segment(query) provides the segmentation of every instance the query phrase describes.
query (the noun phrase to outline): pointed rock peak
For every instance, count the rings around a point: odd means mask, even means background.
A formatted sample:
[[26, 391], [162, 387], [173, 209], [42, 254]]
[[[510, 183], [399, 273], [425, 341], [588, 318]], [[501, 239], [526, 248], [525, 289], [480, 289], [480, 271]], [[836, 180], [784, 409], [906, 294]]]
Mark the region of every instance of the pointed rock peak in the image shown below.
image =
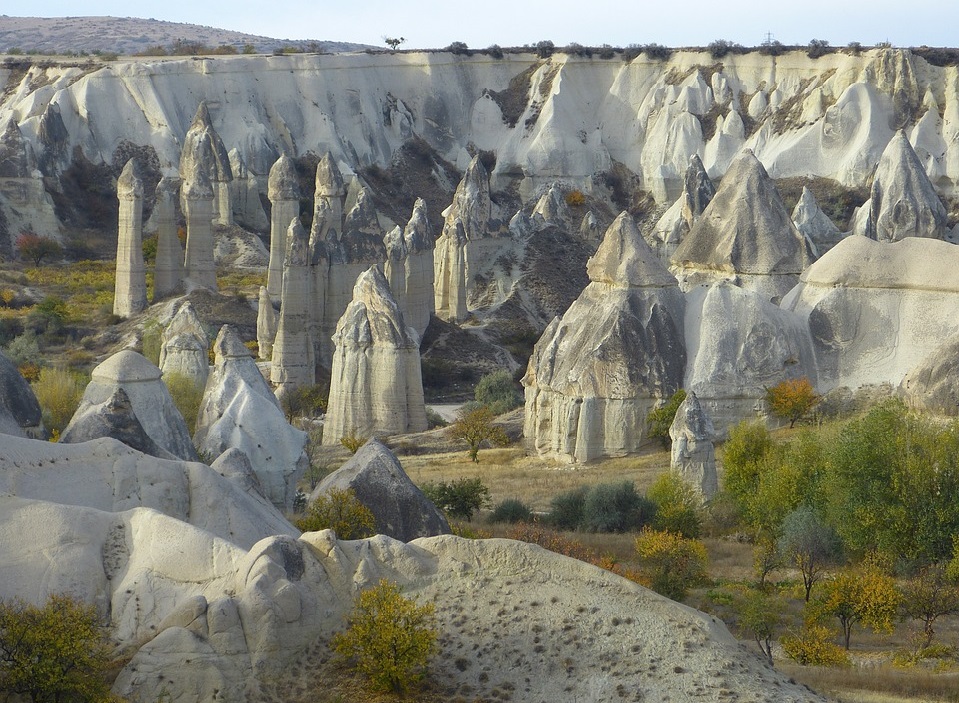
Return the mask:
[[664, 287], [677, 285], [676, 279], [665, 269], [644, 239], [631, 216], [625, 210], [613, 222], [607, 230], [601, 243], [595, 254], [587, 261], [587, 272], [591, 281], [605, 283], [619, 287]]
[[345, 188], [343, 178], [339, 169], [331, 154], [328, 150], [318, 163], [316, 172], [315, 183], [315, 195], [319, 197], [342, 197], [345, 193]]
[[290, 224], [287, 233], [287, 245], [285, 261], [285, 267], [304, 267], [310, 264], [310, 257], [309, 236], [302, 224], [299, 218], [293, 218]]
[[684, 179], [684, 187], [685, 209], [692, 218], [698, 218], [715, 195], [716, 190], [700, 158], [697, 154], [692, 154]]
[[540, 215], [544, 221], [550, 224], [561, 225], [565, 223], [569, 217], [569, 212], [563, 192], [556, 183], [552, 183], [538, 201], [533, 212], [534, 215]]
[[891, 164], [915, 165], [922, 169], [921, 163], [906, 135], [904, 130], [899, 129], [887, 145], [880, 158], [880, 169], [884, 163]]
[[206, 344], [207, 336], [204, 327], [191, 301], [186, 300], [179, 308], [164, 332], [164, 338], [169, 339], [180, 334], [186, 333], [195, 335], [202, 339]]
[[404, 229], [403, 235], [409, 254], [417, 254], [424, 251], [433, 250], [435, 246], [435, 237], [429, 220], [427, 206], [423, 198], [417, 198], [409, 221]]
[[221, 364], [224, 360], [234, 358], [249, 358], [252, 356], [250, 351], [244, 344], [237, 333], [231, 325], [225, 324], [221, 328], [214, 343], [214, 352], [216, 364]]
[[104, 382], [108, 384], [155, 381], [159, 380], [161, 376], [161, 370], [142, 355], [130, 349], [124, 349], [108, 358], [94, 369], [91, 375], [92, 380]]
[[408, 251], [402, 231], [397, 225], [384, 236], [384, 242], [388, 259], [394, 261], [401, 261], [407, 258], [409, 252]]
[[272, 302], [268, 290], [266, 286], [260, 286], [259, 290], [258, 299], [259, 305], [264, 305], [264, 303], [272, 307]]
[[190, 159], [187, 165], [187, 172], [183, 174], [183, 181], [182, 188], [184, 197], [188, 200], [197, 200], [208, 199], [212, 200], [214, 194], [212, 184], [206, 170], [200, 160]]
[[[396, 307], [395, 301], [389, 287], [387, 279], [378, 265], [373, 265], [358, 276], [353, 289], [353, 300], [368, 303], [381, 299], [387, 299]], [[374, 305], [375, 308], [381, 307]]]
[[927, 89], [923, 98], [923, 104], [928, 110], [932, 110], [938, 113], [939, 107], [938, 102], [935, 97], [933, 93], [931, 88], [927, 88]]
[[199, 104], [191, 125], [191, 130], [195, 128], [200, 129], [212, 128], [212, 122], [208, 106], [206, 101], [201, 101]]
[[140, 168], [139, 163], [136, 158], [130, 158], [124, 167], [117, 181], [117, 192], [118, 198], [127, 200], [137, 198], [142, 198], [144, 193], [144, 187], [142, 178], [140, 176]]
[[345, 232], [371, 232], [378, 229], [378, 222], [375, 209], [372, 198], [365, 187], [360, 187], [357, 196], [355, 205], [350, 210], [346, 216], [344, 227]]
[[268, 196], [272, 203], [281, 200], [299, 200], [298, 180], [293, 161], [285, 152], [274, 164], [270, 170], [268, 182]]
[[471, 160], [463, 179], [464, 181], [479, 182], [488, 183], [489, 176], [487, 170], [478, 155], [475, 155]]

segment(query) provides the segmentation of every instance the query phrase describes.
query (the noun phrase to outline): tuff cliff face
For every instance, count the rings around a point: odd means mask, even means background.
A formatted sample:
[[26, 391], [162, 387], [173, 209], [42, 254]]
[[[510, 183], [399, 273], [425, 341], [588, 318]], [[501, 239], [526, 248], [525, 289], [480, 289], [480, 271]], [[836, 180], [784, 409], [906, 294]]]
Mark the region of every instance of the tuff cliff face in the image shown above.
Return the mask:
[[[699, 155], [710, 178], [720, 178], [741, 148], [751, 148], [773, 178], [808, 175], [830, 178], [850, 187], [866, 185], [894, 132], [904, 129], [932, 183], [950, 193], [959, 179], [959, 88], [954, 69], [933, 67], [907, 51], [888, 49], [852, 54], [834, 53], [814, 60], [797, 51], [773, 58], [756, 53], [714, 59], [705, 52], [674, 52], [669, 61], [587, 59], [558, 54], [548, 59], [513, 54], [503, 59], [442, 53], [229, 57], [183, 60], [129, 59], [91, 67], [37, 65], [24, 72], [0, 68], [0, 126], [14, 121], [37, 161], [53, 174], [76, 152], [92, 162], [116, 165], [131, 145], [153, 149], [161, 170], [169, 176], [180, 166], [181, 151], [200, 101], [205, 101], [209, 126], [265, 188], [266, 175], [279, 154], [332, 153], [333, 158], [355, 170], [374, 163], [384, 167], [411, 136], [420, 138], [463, 171], [476, 149], [496, 152], [490, 185], [495, 188], [519, 175], [525, 178], [524, 196], [552, 180], [567, 179], [589, 188], [593, 174], [609, 171], [616, 161], [640, 176], [644, 188], [665, 204], [678, 195], [690, 157]], [[49, 113], [59, 117], [55, 140], [43, 124]]]

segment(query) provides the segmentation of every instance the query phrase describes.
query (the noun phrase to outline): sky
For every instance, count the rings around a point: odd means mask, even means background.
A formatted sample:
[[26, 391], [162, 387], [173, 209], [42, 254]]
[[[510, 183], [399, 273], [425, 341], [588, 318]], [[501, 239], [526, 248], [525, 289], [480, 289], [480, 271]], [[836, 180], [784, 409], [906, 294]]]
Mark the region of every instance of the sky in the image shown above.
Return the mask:
[[704, 46], [719, 38], [751, 46], [759, 45], [769, 35], [784, 44], [806, 45], [811, 39], [823, 39], [837, 47], [856, 41], [867, 47], [886, 40], [896, 46], [959, 46], [959, 3], [955, 0], [808, 0], [788, 2], [748, 0], [550, 0], [444, 0], [314, 0], [310, 2], [224, 0], [167, 0], [147, 5], [143, 11], [128, 0], [35, 0], [8, 14], [50, 17], [91, 15], [134, 16], [205, 25], [283, 39], [315, 39], [382, 45], [384, 37], [405, 37], [403, 48], [442, 48], [457, 40], [475, 49], [492, 45], [517, 46], [548, 39], [560, 46], [573, 42], [593, 46], [605, 43], [615, 46], [655, 43], [671, 46]]

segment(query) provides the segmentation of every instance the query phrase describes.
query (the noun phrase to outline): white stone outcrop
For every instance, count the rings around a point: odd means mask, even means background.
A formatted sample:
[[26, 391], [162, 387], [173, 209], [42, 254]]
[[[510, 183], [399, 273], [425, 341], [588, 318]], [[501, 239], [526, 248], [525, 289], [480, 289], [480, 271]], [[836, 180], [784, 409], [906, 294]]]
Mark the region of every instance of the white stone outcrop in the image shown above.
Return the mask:
[[388, 435], [424, 431], [427, 427], [421, 375], [418, 334], [408, 327], [381, 271], [375, 265], [358, 277], [350, 304], [338, 323], [333, 339], [335, 347], [328, 410], [324, 426], [323, 441], [324, 445], [336, 445], [343, 436], [352, 432], [358, 436]]
[[62, 227], [56, 215], [52, 198], [45, 188], [42, 174], [39, 170], [34, 149], [29, 140], [25, 138], [14, 115], [7, 116], [5, 121], [2, 108], [0, 110], [0, 125], [6, 123], [0, 134], [0, 253], [8, 256], [13, 253], [16, 239], [21, 232], [31, 232], [60, 239]]
[[827, 215], [820, 208], [813, 194], [808, 187], [804, 186], [799, 200], [792, 213], [791, 218], [798, 229], [810, 242], [816, 255], [820, 256], [826, 252], [842, 239], [843, 234]]
[[890, 141], [883, 152], [878, 164], [870, 193], [865, 235], [882, 242], [895, 242], [907, 237], [944, 238], [947, 221], [947, 213], [923, 166], [904, 133], [900, 130]]
[[417, 197], [409, 220], [403, 231], [403, 237], [407, 252], [407, 258], [405, 264], [405, 301], [404, 316], [409, 326], [414, 328], [421, 339], [425, 333], [434, 310], [434, 260], [435, 238], [430, 224], [425, 201]]
[[671, 459], [670, 468], [696, 489], [704, 500], [710, 500], [719, 490], [716, 468], [714, 442], [717, 438], [712, 422], [700, 403], [694, 392], [688, 392], [684, 400], [678, 409], [669, 430], [671, 442]]
[[558, 183], [551, 183], [533, 208], [532, 219], [541, 218], [542, 222], [562, 228], [568, 228], [571, 217], [563, 191]]
[[186, 279], [191, 287], [205, 287], [213, 290], [217, 290], [212, 222], [213, 215], [214, 191], [210, 181], [198, 162], [192, 162], [192, 167], [183, 177], [181, 192], [186, 222], [186, 241], [184, 267]]
[[216, 224], [228, 226], [233, 224], [233, 218], [231, 194], [231, 184], [233, 176], [229, 155], [221, 138], [214, 128], [206, 101], [200, 101], [189, 129], [185, 135], [179, 165], [181, 179], [185, 180], [197, 169], [203, 172], [210, 183], [214, 193], [212, 206], [213, 220]]
[[287, 234], [291, 222], [299, 216], [299, 189], [293, 161], [287, 154], [282, 154], [270, 170], [268, 186], [268, 196], [271, 204], [270, 245], [270, 255], [267, 288], [272, 298], [278, 300], [281, 292], [283, 268], [285, 260]]
[[175, 206], [180, 184], [177, 179], [165, 177], [158, 182], [156, 189], [156, 198], [152, 218], [156, 225], [157, 249], [154, 272], [154, 301], [160, 300], [177, 292], [182, 288], [184, 275], [183, 267], [184, 261], [184, 253], [178, 236]]
[[126, 318], [141, 312], [147, 308], [146, 276], [142, 245], [142, 223], [144, 190], [142, 181], [138, 173], [138, 165], [134, 158], [126, 163], [117, 183], [117, 196], [119, 201], [118, 236], [113, 314]]
[[882, 243], [860, 236], [848, 236], [803, 274], [800, 285], [785, 298], [782, 306], [798, 313], [809, 327], [815, 347], [821, 393], [841, 385], [851, 388], [886, 383], [898, 386], [907, 374], [937, 351], [944, 342], [959, 332], [959, 319], [954, 315], [959, 298], [959, 246], [928, 238], [909, 237], [893, 243]]
[[209, 372], [209, 338], [191, 302], [187, 299], [179, 307], [170, 322], [164, 329], [162, 334], [159, 361], [159, 367], [165, 380], [172, 375], [180, 375], [190, 380], [199, 390], [205, 387]]
[[257, 367], [249, 351], [230, 327], [224, 324], [214, 344], [215, 364], [206, 386], [198, 416], [194, 442], [202, 453], [217, 457], [231, 448], [241, 450], [248, 458], [263, 494], [279, 511], [292, 510], [297, 480], [303, 475], [309, 462], [304, 450], [307, 440], [306, 433], [293, 427], [288, 423], [270, 386]]
[[682, 193], [656, 224], [650, 244], [667, 265], [681, 242], [689, 232], [714, 196], [716, 191], [698, 155], [692, 155], [684, 177]]
[[524, 381], [526, 399], [524, 434], [539, 454], [555, 454], [578, 462], [604, 456], [615, 456], [637, 451], [645, 437], [647, 413], [661, 400], [669, 397], [682, 386], [686, 350], [683, 336], [684, 300], [677, 283], [646, 244], [631, 217], [624, 212], [611, 224], [600, 247], [586, 265], [591, 283], [561, 318], [554, 319], [535, 346]]
[[273, 305], [272, 299], [266, 287], [261, 285], [258, 298], [257, 329], [258, 357], [262, 360], [272, 360], [274, 342], [276, 335], [278, 323], [277, 315]]
[[118, 387], [124, 390], [142, 427], [154, 442], [169, 453], [181, 459], [196, 461], [198, 457], [185, 423], [161, 378], [161, 370], [140, 354], [129, 349], [125, 349], [113, 355], [94, 368], [76, 415], [82, 415], [88, 406], [101, 405], [108, 401]]
[[262, 178], [248, 167], [247, 163], [239, 149], [234, 148], [229, 151], [229, 159], [233, 176], [233, 180], [230, 187], [233, 214], [236, 224], [253, 231], [262, 232], [269, 230], [270, 224], [260, 199]]
[[287, 238], [286, 253], [282, 283], [280, 314], [273, 349], [271, 372], [271, 380], [276, 387], [276, 394], [279, 399], [296, 388], [313, 385], [315, 381], [315, 366], [314, 347], [311, 335], [313, 309], [312, 304], [312, 281], [308, 235], [297, 218], [289, 225]]
[[406, 292], [406, 280], [407, 276], [406, 267], [408, 251], [403, 235], [403, 231], [398, 225], [384, 236], [384, 243], [386, 250], [386, 257], [383, 267], [383, 272], [393, 297], [404, 316], [408, 316], [408, 310]]

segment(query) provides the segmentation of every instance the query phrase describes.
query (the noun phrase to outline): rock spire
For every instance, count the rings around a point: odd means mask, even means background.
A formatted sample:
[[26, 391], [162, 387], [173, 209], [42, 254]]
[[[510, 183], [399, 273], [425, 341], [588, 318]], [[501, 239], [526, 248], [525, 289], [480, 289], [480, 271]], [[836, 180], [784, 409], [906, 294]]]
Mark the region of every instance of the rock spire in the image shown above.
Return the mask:
[[142, 245], [142, 222], [144, 187], [138, 171], [138, 165], [135, 159], [131, 159], [126, 164], [117, 182], [117, 196], [119, 201], [118, 238], [115, 281], [114, 314], [121, 317], [129, 317], [145, 310], [147, 306], [146, 279]]

